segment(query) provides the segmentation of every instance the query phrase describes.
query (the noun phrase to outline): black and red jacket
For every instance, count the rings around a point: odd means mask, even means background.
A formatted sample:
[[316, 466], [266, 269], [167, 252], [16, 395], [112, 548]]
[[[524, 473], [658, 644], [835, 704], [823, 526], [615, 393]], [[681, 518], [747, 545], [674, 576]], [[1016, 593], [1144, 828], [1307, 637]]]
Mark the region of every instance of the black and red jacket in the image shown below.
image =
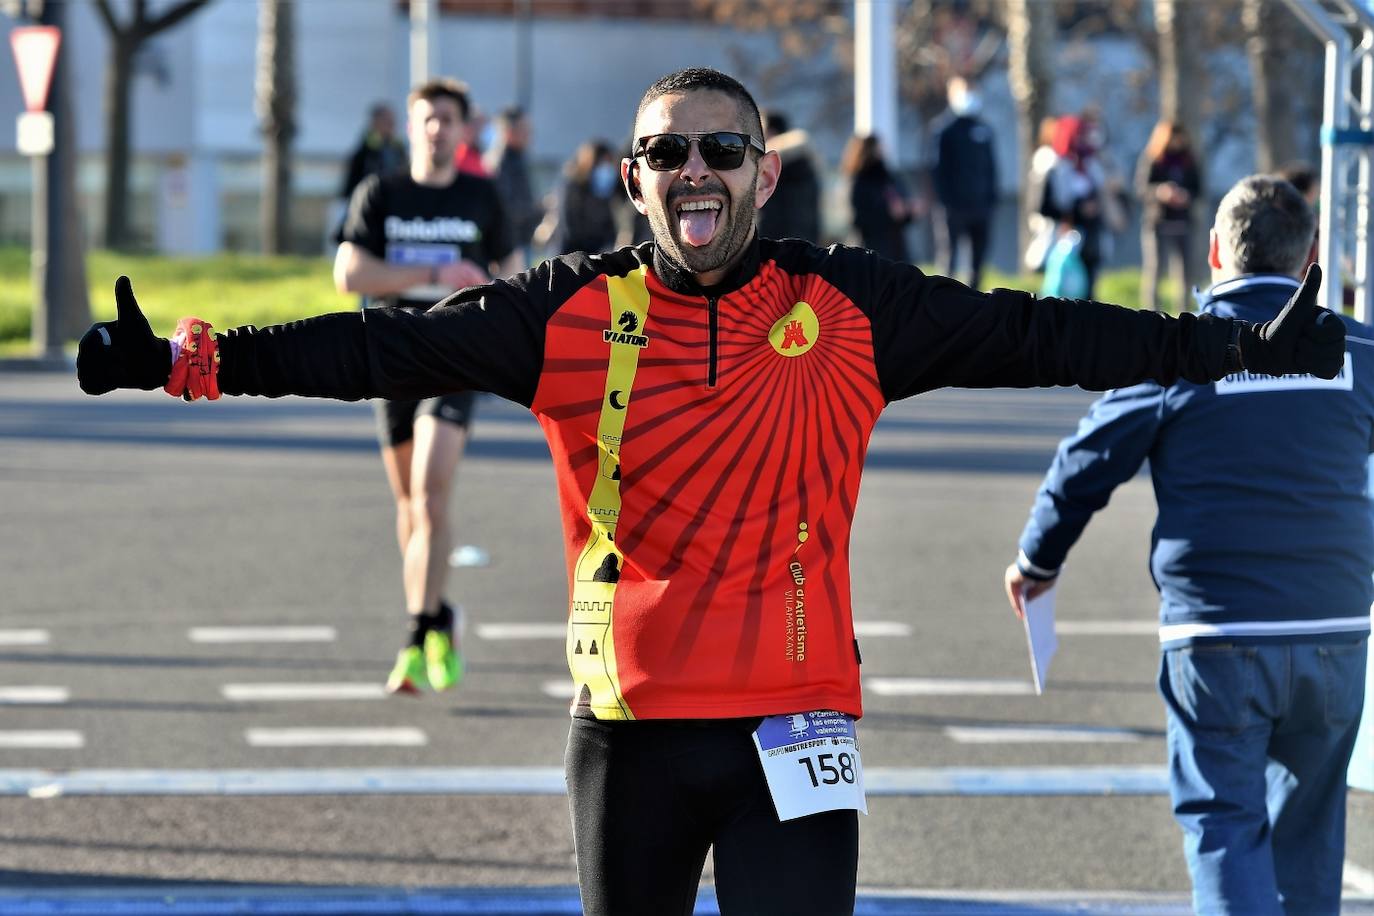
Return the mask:
[[229, 394], [411, 399], [465, 388], [489, 391], [529, 407], [544, 428], [556, 468], [566, 544], [570, 599], [568, 656], [580, 704], [600, 718], [718, 718], [830, 709], [861, 715], [859, 664], [851, 616], [848, 554], [852, 519], [869, 435], [885, 403], [936, 388], [1077, 385], [1098, 391], [1148, 379], [1204, 381], [1222, 377], [1231, 322], [1193, 314], [1175, 318], [1098, 303], [1045, 299], [1007, 290], [982, 293], [858, 249], [766, 240], [754, 243], [724, 284], [705, 289], [648, 243], [602, 255], [568, 254], [506, 280], [462, 291], [429, 310], [383, 309], [325, 316], [264, 329], [239, 328], [221, 337], [220, 389]]

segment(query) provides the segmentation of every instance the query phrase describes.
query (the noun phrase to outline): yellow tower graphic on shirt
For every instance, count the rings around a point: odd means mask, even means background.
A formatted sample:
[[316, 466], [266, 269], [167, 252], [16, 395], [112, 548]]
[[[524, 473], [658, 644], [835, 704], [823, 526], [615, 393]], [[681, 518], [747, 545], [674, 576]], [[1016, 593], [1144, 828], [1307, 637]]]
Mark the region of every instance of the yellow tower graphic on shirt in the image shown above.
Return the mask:
[[[573, 680], [575, 702], [587, 696], [593, 711], [599, 719], [634, 719], [622, 694], [616, 664], [613, 623], [615, 594], [625, 560], [614, 541], [621, 507], [621, 444], [641, 346], [622, 335], [606, 335], [611, 350], [597, 431], [599, 454], [594, 482], [586, 509], [592, 532], [576, 564], [568, 630], [567, 655]], [[636, 328], [644, 329], [650, 300], [645, 281], [647, 266], [625, 277], [608, 277], [608, 304], [612, 328], [617, 320], [628, 326], [627, 312], [633, 314]]]

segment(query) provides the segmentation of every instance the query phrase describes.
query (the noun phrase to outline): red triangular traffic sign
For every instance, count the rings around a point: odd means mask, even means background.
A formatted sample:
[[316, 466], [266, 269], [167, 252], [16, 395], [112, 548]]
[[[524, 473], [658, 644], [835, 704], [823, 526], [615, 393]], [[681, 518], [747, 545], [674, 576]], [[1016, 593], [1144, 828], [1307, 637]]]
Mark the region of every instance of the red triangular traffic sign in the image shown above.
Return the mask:
[[57, 54], [61, 39], [61, 30], [53, 26], [28, 26], [12, 29], [10, 36], [26, 107], [29, 112], [37, 112], [45, 109]]

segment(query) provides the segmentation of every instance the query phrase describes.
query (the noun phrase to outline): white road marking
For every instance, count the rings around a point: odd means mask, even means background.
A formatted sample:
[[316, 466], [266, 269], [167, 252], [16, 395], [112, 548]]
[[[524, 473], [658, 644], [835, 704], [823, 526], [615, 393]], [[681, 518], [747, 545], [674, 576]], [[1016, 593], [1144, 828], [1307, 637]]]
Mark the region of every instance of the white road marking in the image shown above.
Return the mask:
[[1343, 870], [1343, 882], [1345, 887], [1362, 894], [1374, 894], [1374, 872], [1360, 866], [1351, 861], [1345, 860]]
[[0, 631], [0, 646], [47, 645], [50, 641], [50, 632], [42, 629], [5, 629]]
[[[476, 626], [477, 636], [487, 640], [528, 640], [539, 639], [562, 640], [567, 636], [567, 625], [560, 622], [484, 623]], [[912, 627], [908, 624], [890, 621], [856, 621], [854, 625], [856, 637], [906, 637], [911, 635]]]
[[331, 626], [192, 626], [186, 636], [194, 643], [331, 643], [338, 638], [338, 631]]
[[561, 680], [555, 680], [551, 681], [545, 681], [541, 686], [541, 692], [547, 696], [557, 699], [566, 700], [571, 700], [574, 696], [575, 686], [571, 681]]
[[566, 623], [550, 622], [535, 622], [529, 623], [511, 622], [509, 623], [482, 623], [476, 625], [475, 630], [479, 637], [486, 640], [533, 640], [538, 639], [561, 640], [566, 639], [567, 627]]
[[912, 632], [912, 627], [904, 623], [888, 621], [854, 621], [855, 635], [859, 637], [909, 637]]
[[70, 695], [69, 688], [57, 686], [47, 686], [27, 685], [0, 687], [0, 705], [49, 704], [60, 704], [68, 702]]
[[[561, 766], [500, 766], [496, 767], [395, 767], [212, 769], [178, 769], [0, 770], [0, 796], [33, 795], [289, 795], [379, 794], [560, 795], [567, 791]], [[865, 785], [870, 796], [1168, 795], [1167, 769], [1156, 766], [1064, 766], [1060, 767], [909, 768], [903, 767], [865, 767]]]
[[1101, 728], [1074, 726], [1049, 725], [1045, 726], [950, 726], [943, 730], [946, 736], [959, 743], [1125, 743], [1144, 740], [1144, 736], [1138, 732], [1126, 729]]
[[1061, 620], [1056, 622], [1056, 632], [1061, 635], [1158, 635], [1159, 623], [1153, 620], [1111, 621], [1075, 620]]
[[947, 696], [1028, 695], [1035, 693], [1033, 685], [1025, 681], [906, 677], [871, 677], [864, 680], [867, 689], [880, 696], [942, 695]]
[[427, 744], [427, 735], [418, 728], [401, 727], [397, 728], [258, 728], [245, 730], [245, 736], [249, 745], [257, 747], [331, 747], [354, 746], [423, 746]]
[[385, 699], [387, 695], [384, 686], [379, 683], [253, 683], [249, 684], [226, 684], [221, 686], [221, 693], [226, 700], [245, 702], [360, 700]]
[[84, 747], [85, 742], [81, 732], [72, 730], [9, 730], [0, 732], [0, 748], [15, 749], [72, 749]]

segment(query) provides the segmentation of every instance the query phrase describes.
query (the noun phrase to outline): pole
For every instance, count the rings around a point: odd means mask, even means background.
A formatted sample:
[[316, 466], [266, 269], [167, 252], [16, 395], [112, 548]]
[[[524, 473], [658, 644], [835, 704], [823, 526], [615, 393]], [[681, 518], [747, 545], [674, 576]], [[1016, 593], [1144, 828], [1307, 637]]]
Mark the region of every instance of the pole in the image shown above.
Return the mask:
[[879, 138], [890, 162], [895, 166], [899, 161], [896, 48], [895, 41], [896, 3], [891, 0], [854, 0], [855, 32], [855, 133], [872, 134]]
[[[55, 142], [51, 153], [33, 157], [32, 238], [31, 273], [35, 296], [31, 335], [34, 354], [45, 362], [60, 362], [63, 358], [62, 307], [70, 299], [66, 273], [62, 270], [63, 232], [62, 216], [66, 211], [66, 188], [62, 178], [66, 158], [73, 154], [68, 144], [61, 142], [62, 132], [59, 125], [55, 125], [54, 134]], [[59, 61], [54, 68], [45, 108], [55, 118], [68, 116], [59, 103], [65, 93], [64, 70]], [[62, 28], [64, 24], [65, 3], [60, 0], [49, 0], [43, 4], [39, 24]], [[66, 50], [60, 47], [59, 56]]]
[[410, 0], [410, 85], [414, 86], [424, 82], [439, 72], [439, 61], [434, 31], [437, 23], [436, 0]]
[[533, 67], [532, 38], [531, 0], [517, 0], [516, 17], [517, 42], [516, 55], [516, 102], [525, 112], [529, 113], [532, 103], [532, 71]]

